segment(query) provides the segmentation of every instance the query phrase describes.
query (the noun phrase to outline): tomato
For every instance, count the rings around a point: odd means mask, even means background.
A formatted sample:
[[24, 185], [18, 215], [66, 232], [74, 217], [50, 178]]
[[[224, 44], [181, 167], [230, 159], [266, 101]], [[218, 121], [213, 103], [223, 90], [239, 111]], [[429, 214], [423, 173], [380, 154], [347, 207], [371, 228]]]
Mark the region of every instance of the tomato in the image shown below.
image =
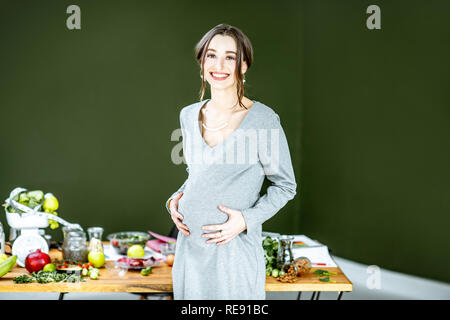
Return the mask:
[[136, 259], [130, 259], [129, 261], [129, 265], [132, 266], [139, 266], [141, 265], [141, 261]]

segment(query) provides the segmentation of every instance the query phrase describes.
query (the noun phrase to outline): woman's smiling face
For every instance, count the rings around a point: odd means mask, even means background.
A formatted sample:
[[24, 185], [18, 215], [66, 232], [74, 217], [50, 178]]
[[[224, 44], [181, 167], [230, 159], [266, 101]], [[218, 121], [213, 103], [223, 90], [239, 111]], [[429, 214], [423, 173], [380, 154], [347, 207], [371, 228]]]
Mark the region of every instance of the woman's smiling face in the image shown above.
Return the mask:
[[[217, 34], [213, 37], [206, 52], [204, 66], [204, 73], [205, 79], [210, 85], [212, 87], [219, 89], [223, 89], [232, 86], [236, 86], [236, 82], [235, 71], [237, 63], [237, 49], [235, 40], [230, 36], [225, 36]], [[245, 62], [242, 63], [242, 73], [246, 72]]]

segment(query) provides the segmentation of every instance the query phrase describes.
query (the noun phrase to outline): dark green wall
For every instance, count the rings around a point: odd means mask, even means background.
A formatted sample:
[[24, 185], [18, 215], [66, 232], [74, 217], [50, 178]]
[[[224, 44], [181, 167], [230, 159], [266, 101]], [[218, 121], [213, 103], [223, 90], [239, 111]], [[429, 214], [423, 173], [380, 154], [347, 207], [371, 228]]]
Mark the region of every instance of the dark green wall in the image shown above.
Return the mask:
[[[197, 101], [200, 86], [199, 69], [193, 57], [194, 46], [206, 31], [221, 22], [236, 25], [248, 35], [255, 49], [255, 63], [246, 76], [247, 96], [267, 104], [279, 114], [287, 135], [299, 187], [297, 197], [263, 226], [265, 230], [286, 233], [304, 233], [329, 245], [335, 254], [353, 260], [394, 270], [446, 281], [450, 280], [448, 269], [448, 233], [450, 201], [449, 141], [449, 5], [444, 1], [237, 1], [124, 1], [0, 1], [0, 149], [0, 197], [5, 198], [14, 187], [40, 188], [53, 193], [60, 199], [62, 217], [85, 226], [101, 225], [107, 233], [125, 230], [152, 230], [165, 234], [173, 225], [164, 207], [165, 200], [186, 180], [185, 166], [171, 163], [170, 153], [176, 142], [170, 141], [170, 135], [179, 125], [179, 112], [182, 107]], [[82, 30], [70, 31], [65, 27], [66, 6], [77, 3], [82, 9]], [[380, 4], [382, 12], [382, 30], [370, 31], [365, 27], [366, 9], [369, 4]], [[60, 238], [60, 231], [50, 231], [55, 238]]]
[[[2, 41], [0, 53], [0, 91], [1, 120], [0, 195], [3, 201], [14, 187], [41, 188], [56, 195], [60, 199], [60, 216], [86, 227], [97, 225], [104, 226], [106, 234], [126, 230], [152, 230], [166, 235], [173, 224], [165, 208], [165, 201], [186, 179], [185, 165], [174, 165], [171, 160], [171, 150], [177, 143], [170, 140], [172, 131], [179, 128], [179, 113], [182, 107], [198, 101], [200, 85], [199, 68], [194, 57], [194, 46], [207, 31], [219, 23], [229, 23], [242, 29], [251, 40], [255, 51], [255, 60], [246, 77], [247, 96], [263, 102], [278, 112], [288, 135], [294, 163], [299, 163], [300, 140], [297, 116], [301, 98], [299, 88], [301, 58], [299, 18], [299, 5], [296, 1], [274, 2], [232, 1], [212, 5], [210, 1], [122, 1], [2, 1], [0, 12], [0, 37]], [[299, 198], [287, 205], [270, 223], [272, 229], [295, 234], [297, 228], [293, 221], [299, 217], [300, 202]], [[74, 2], [81, 7], [82, 30], [69, 31], [66, 27], [66, 7]], [[61, 238], [60, 231], [50, 232], [55, 238]], [[2, 214], [0, 220], [7, 224]]]
[[[302, 186], [300, 231], [329, 244], [336, 255], [366, 264], [373, 264], [392, 270], [450, 282], [450, 238], [448, 229], [450, 222], [450, 84], [449, 76], [450, 38], [450, 1], [305, 1], [303, 13], [304, 31], [304, 52], [302, 132], [301, 170]], [[382, 30], [368, 30], [365, 26], [365, 10], [371, 4], [378, 4], [381, 9]]]

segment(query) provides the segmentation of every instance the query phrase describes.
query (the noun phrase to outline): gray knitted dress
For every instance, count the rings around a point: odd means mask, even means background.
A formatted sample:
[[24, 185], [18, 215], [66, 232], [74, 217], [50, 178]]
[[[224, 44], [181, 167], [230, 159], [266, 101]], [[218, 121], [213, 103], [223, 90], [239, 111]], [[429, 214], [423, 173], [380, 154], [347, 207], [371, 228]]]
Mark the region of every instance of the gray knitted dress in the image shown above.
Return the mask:
[[[183, 223], [187, 225], [191, 235], [185, 236], [182, 232], [178, 233], [174, 265], [172, 270], [174, 299], [223, 300], [238, 300], [265, 299], [265, 264], [262, 243], [262, 224], [274, 215], [290, 200], [295, 196], [297, 188], [288, 145], [285, 134], [280, 124], [280, 118], [271, 108], [255, 100], [237, 129], [223, 141], [214, 147], [210, 147], [201, 135], [199, 117], [201, 108], [209, 99], [185, 106], [180, 113], [180, 122], [183, 138], [183, 153], [187, 166], [188, 177], [183, 184], [169, 199], [182, 191], [184, 192], [179, 201], [178, 210], [184, 217]], [[217, 232], [200, 229], [205, 225], [222, 224], [228, 220], [228, 216], [217, 207], [221, 205], [241, 211], [247, 226], [246, 230], [224, 245], [205, 242], [210, 238], [203, 238], [202, 233]], [[272, 182], [264, 195], [259, 196], [265, 176]]]

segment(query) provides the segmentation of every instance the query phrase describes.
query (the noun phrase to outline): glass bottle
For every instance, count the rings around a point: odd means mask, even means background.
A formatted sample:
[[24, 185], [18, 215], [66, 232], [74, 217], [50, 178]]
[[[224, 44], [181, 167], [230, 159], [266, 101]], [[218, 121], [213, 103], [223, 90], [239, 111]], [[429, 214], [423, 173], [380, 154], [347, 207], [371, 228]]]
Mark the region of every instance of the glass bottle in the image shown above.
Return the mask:
[[289, 269], [292, 265], [295, 269], [295, 267], [293, 263], [294, 260], [292, 252], [292, 246], [294, 238], [295, 237], [291, 236], [284, 235], [278, 237], [278, 246], [277, 263], [277, 267], [280, 271], [282, 270], [287, 273]]
[[71, 230], [66, 233], [63, 245], [63, 256], [64, 260], [69, 260], [75, 262], [83, 263], [88, 261], [88, 248], [86, 242], [86, 236], [84, 232], [79, 230]]
[[89, 240], [89, 245], [88, 250], [89, 252], [93, 251], [95, 252], [99, 251], [103, 253], [104, 251], [102, 240], [103, 228], [99, 227], [90, 227], [92, 228], [88, 228]]

